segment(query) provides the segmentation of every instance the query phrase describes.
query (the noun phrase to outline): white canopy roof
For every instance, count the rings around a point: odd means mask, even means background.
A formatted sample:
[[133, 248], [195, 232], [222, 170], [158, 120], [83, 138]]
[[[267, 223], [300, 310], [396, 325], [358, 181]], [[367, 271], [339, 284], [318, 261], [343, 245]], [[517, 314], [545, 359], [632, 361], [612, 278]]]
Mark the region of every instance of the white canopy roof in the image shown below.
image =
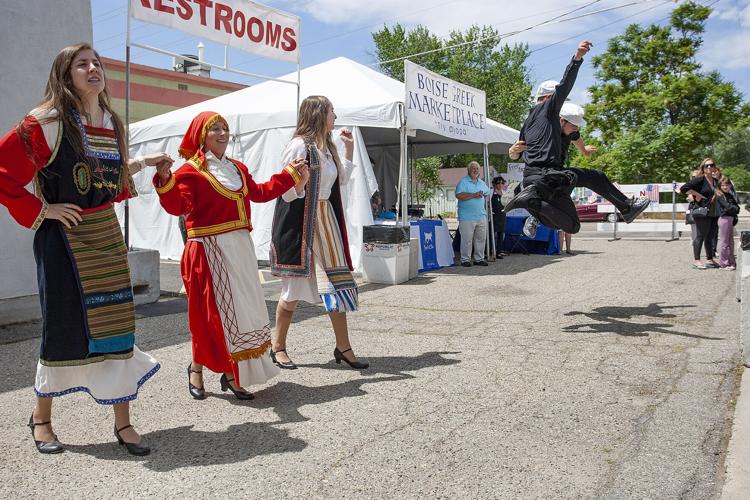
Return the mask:
[[[301, 70], [301, 99], [313, 95], [326, 95], [333, 102], [337, 115], [336, 126], [389, 129], [400, 128], [399, 106], [404, 100], [404, 84], [368, 67], [343, 57], [339, 57]], [[295, 126], [296, 120], [296, 86], [269, 81], [132, 124], [130, 128], [130, 145], [183, 135], [192, 119], [201, 111], [210, 110], [220, 113], [228, 120], [232, 133], [239, 135], [261, 130]], [[463, 142], [418, 130], [416, 137], [409, 137], [409, 143], [418, 146], [414, 153], [419, 157], [443, 153], [481, 152], [481, 148], [459, 146]], [[492, 120], [487, 120], [487, 131], [491, 152], [505, 153], [518, 136], [517, 131]], [[398, 134], [382, 131], [362, 132], [366, 143], [374, 142], [378, 145], [398, 143]], [[281, 78], [292, 81], [296, 80], [296, 73], [291, 73]], [[368, 135], [372, 135], [373, 141], [368, 141]]]

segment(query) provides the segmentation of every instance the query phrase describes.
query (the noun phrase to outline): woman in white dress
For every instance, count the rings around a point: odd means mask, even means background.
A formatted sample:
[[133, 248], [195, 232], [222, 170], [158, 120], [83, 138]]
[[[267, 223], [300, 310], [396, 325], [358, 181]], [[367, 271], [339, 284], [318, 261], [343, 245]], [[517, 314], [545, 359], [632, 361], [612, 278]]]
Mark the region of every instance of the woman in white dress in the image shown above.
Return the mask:
[[290, 189], [277, 201], [272, 231], [271, 254], [272, 273], [282, 278], [283, 286], [276, 312], [276, 326], [273, 338], [271, 355], [279, 367], [289, 369], [297, 368], [287, 354], [287, 334], [298, 300], [314, 304], [322, 304], [330, 318], [335, 335], [334, 359], [338, 365], [343, 361], [354, 369], [366, 369], [370, 364], [356, 357], [352, 349], [348, 334], [347, 313], [358, 309], [358, 290], [351, 273], [352, 269], [340, 186], [347, 183], [353, 170], [353, 139], [351, 131], [343, 130], [340, 135], [344, 146], [344, 160], [340, 159], [332, 135], [336, 116], [330, 101], [325, 96], [310, 96], [302, 102], [294, 136], [283, 152], [282, 162], [297, 158], [308, 158], [310, 176], [304, 192]]

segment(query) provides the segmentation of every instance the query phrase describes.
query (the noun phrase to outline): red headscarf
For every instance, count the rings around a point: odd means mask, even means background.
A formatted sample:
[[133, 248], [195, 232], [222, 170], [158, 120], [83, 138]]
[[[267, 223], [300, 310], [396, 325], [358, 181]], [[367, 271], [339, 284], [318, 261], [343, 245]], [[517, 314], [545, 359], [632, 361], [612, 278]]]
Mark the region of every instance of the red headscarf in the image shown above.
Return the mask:
[[187, 160], [191, 160], [201, 169], [205, 162], [205, 155], [203, 150], [205, 145], [205, 140], [208, 129], [221, 120], [229, 129], [228, 124], [224, 117], [213, 111], [205, 111], [200, 113], [193, 119], [184, 136], [178, 151], [181, 157]]

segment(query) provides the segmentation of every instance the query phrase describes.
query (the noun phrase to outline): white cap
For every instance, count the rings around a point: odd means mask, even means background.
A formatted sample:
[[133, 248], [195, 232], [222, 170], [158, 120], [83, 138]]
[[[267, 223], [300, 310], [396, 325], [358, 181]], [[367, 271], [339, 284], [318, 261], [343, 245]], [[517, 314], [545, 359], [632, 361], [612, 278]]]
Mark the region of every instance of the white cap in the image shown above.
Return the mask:
[[554, 80], [548, 80], [543, 82], [538, 86], [535, 97], [537, 100], [540, 98], [548, 95], [552, 95], [555, 91], [555, 89], [559, 82]]
[[584, 115], [584, 109], [580, 106], [572, 102], [565, 102], [562, 107], [560, 113], [560, 117], [580, 128], [584, 127], [586, 123], [583, 117]]

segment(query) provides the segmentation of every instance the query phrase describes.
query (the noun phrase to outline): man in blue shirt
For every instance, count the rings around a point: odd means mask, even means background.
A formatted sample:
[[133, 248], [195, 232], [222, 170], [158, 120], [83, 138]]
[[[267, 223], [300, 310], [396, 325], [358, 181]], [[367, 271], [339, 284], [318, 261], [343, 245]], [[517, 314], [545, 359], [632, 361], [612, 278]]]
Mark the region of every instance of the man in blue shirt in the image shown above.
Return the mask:
[[480, 165], [475, 161], [471, 161], [467, 168], [468, 175], [462, 178], [456, 187], [456, 197], [458, 201], [458, 210], [459, 230], [461, 238], [461, 265], [469, 268], [472, 264], [472, 245], [473, 249], [474, 263], [481, 266], [488, 266], [487, 262], [484, 258], [487, 232], [487, 214], [485, 206], [485, 197], [490, 196], [492, 192], [485, 182], [479, 178], [480, 172]]

